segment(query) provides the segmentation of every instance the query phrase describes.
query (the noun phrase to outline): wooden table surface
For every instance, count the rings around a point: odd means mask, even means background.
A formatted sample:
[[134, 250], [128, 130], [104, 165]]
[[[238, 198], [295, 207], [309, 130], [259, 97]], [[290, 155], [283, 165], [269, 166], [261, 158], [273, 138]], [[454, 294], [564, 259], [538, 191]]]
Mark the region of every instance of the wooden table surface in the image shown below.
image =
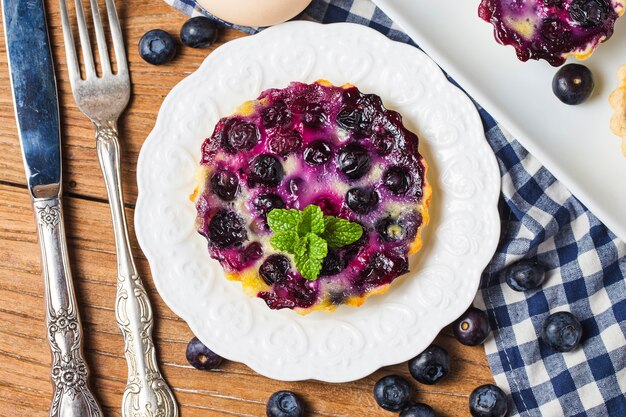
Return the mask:
[[[122, 338], [116, 326], [114, 312], [116, 265], [112, 228], [106, 195], [97, 160], [92, 126], [76, 107], [71, 94], [62, 42], [58, 2], [50, 1], [47, 8], [58, 82], [63, 140], [66, 224], [71, 262], [80, 309], [85, 330], [86, 353], [92, 373], [92, 385], [107, 416], [120, 416], [121, 397], [126, 381], [127, 370], [122, 351]], [[6, 59], [6, 49], [3, 40], [0, 45], [0, 215], [0, 417], [47, 416], [51, 393], [49, 374], [50, 355], [44, 328], [44, 304], [39, 251], [15, 124]], [[137, 263], [154, 307], [156, 320], [155, 335], [161, 369], [174, 390], [183, 417], [206, 416], [265, 416], [265, 401], [274, 392], [281, 389], [294, 390], [306, 400], [307, 416], [392, 416], [376, 405], [372, 393], [374, 382], [386, 374], [397, 373], [410, 377], [406, 363], [385, 368], [362, 380], [344, 384], [321, 383], [312, 381], [293, 383], [274, 381], [261, 376], [240, 363], [225, 363], [217, 371], [205, 372], [194, 370], [185, 359], [186, 344], [193, 335], [184, 321], [177, 317], [162, 301], [153, 284], [148, 263], [138, 246], [131, 230]], [[141, 60], [137, 51], [138, 39], [149, 29], [160, 28], [176, 35], [186, 18], [160, 0], [135, 0], [131, 2], [118, 1], [118, 9], [126, 39], [133, 87], [131, 103], [120, 123], [122, 141], [124, 194], [128, 219], [132, 222], [137, 191], [135, 168], [141, 145], [153, 126], [162, 101], [174, 85], [196, 69], [211, 50], [195, 50], [183, 47], [174, 61], [166, 66], [150, 66]], [[436, 341], [451, 353], [451, 374], [435, 387], [416, 384], [417, 399], [433, 406], [439, 416], [456, 417], [468, 416], [468, 395], [475, 386], [493, 381], [482, 346], [471, 348], [458, 344], [447, 327]], [[219, 44], [244, 35], [232, 29], [221, 32]]]

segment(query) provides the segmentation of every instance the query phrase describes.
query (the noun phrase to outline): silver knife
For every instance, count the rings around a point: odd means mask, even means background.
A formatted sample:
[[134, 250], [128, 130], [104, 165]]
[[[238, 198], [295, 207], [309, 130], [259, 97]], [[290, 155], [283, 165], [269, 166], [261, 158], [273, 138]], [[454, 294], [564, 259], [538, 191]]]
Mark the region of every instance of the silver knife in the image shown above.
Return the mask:
[[57, 89], [46, 22], [43, 0], [2, 0], [2, 9], [10, 76], [17, 124], [25, 167], [27, 183], [35, 213], [42, 260], [46, 306], [47, 336], [52, 353], [51, 376], [54, 387], [50, 417], [102, 417], [102, 412], [88, 386], [89, 371], [84, 359], [83, 350], [82, 329], [74, 291], [68, 257], [61, 201], [61, 147]]

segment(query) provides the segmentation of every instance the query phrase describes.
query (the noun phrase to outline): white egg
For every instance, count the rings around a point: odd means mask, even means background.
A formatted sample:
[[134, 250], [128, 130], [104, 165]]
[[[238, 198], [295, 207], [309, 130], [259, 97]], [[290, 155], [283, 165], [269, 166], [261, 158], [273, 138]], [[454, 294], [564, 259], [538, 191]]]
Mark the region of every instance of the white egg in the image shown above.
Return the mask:
[[221, 19], [238, 25], [260, 27], [270, 26], [284, 22], [294, 17], [307, 7], [311, 0], [198, 0], [198, 3], [209, 12]]

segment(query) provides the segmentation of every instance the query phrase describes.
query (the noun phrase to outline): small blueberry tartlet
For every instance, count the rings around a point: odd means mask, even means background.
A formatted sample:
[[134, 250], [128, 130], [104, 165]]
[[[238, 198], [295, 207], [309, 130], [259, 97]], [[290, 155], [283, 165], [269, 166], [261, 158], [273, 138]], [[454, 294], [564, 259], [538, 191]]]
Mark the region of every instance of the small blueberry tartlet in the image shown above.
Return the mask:
[[544, 59], [554, 66], [561, 66], [570, 55], [582, 60], [588, 58], [598, 46], [612, 36], [616, 19], [624, 13], [624, 0], [481, 0], [479, 8], [479, 16], [494, 26], [494, 34], [497, 41], [504, 45], [512, 45], [521, 61]]
[[428, 166], [418, 151], [419, 138], [404, 127], [400, 114], [385, 108], [377, 95], [362, 93], [352, 85], [334, 86], [324, 80], [312, 84], [294, 83], [283, 89], [266, 89], [257, 100], [244, 103], [234, 114], [219, 121], [212, 135], [203, 142], [197, 187], [191, 199], [196, 203], [198, 231], [207, 239], [210, 255], [219, 261], [230, 279], [240, 281], [246, 294], [263, 299], [271, 309], [292, 309], [303, 315], [314, 310], [332, 311], [341, 304], [360, 306], [369, 295], [384, 293], [394, 280], [409, 271], [409, 257], [422, 247], [421, 230], [429, 221], [428, 210], [432, 190], [424, 177]]

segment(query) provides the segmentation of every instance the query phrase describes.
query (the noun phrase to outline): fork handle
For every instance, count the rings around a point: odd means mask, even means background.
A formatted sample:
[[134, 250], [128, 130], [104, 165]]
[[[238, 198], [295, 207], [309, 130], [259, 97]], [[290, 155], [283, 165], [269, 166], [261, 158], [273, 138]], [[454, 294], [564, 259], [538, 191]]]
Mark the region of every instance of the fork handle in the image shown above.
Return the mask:
[[59, 197], [45, 199], [34, 199], [33, 203], [41, 252], [45, 294], [47, 335], [52, 355], [51, 376], [53, 383], [53, 394], [50, 412], [50, 417], [102, 417], [102, 412], [87, 384], [89, 372], [83, 355], [82, 338], [82, 328], [69, 265], [62, 206]]
[[121, 188], [120, 151], [116, 120], [103, 123], [95, 123], [96, 130], [97, 152], [109, 199], [112, 216], [118, 264], [118, 275], [116, 301], [116, 319], [124, 338], [124, 349], [128, 367], [128, 379], [122, 402], [122, 417], [150, 416], [169, 417], [178, 417], [178, 409], [172, 392], [158, 368], [152, 335], [153, 327], [153, 314], [150, 302], [134, 262], [129, 240]]

